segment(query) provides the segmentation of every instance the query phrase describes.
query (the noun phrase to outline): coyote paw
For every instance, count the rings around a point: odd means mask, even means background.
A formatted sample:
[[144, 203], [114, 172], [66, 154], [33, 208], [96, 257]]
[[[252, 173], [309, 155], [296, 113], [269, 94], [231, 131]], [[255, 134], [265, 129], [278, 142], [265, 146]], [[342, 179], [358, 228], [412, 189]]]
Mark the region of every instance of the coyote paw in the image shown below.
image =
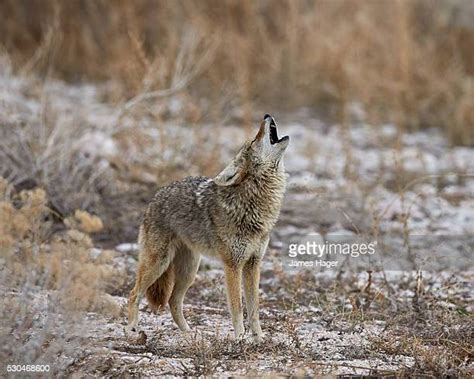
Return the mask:
[[256, 344], [258, 344], [262, 343], [264, 339], [264, 335], [262, 334], [258, 334], [260, 335], [252, 335], [251, 337], [251, 341]]
[[191, 329], [188, 324], [189, 323], [185, 323], [185, 324], [178, 325], [179, 331], [180, 329], [183, 333], [187, 333], [191, 331]]
[[263, 342], [263, 334], [257, 334], [259, 335], [254, 334], [250, 335], [246, 333], [243, 333], [238, 336], [236, 336], [234, 337], [236, 342], [243, 342], [255, 344], [259, 344]]

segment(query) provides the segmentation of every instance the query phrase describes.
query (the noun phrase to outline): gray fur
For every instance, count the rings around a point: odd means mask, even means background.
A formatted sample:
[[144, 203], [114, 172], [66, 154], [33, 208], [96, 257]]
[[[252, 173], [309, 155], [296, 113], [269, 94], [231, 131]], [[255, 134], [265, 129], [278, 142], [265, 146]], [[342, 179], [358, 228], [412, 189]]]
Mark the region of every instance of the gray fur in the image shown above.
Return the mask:
[[[142, 250], [136, 288], [132, 291], [131, 304], [137, 303], [152, 280], [156, 280], [152, 274], [142, 276], [148, 278], [146, 282], [140, 279], [140, 272], [148, 272], [145, 266], [152, 267], [161, 272], [174, 265], [174, 273], [191, 272], [182, 284], [174, 286], [181, 288], [180, 292], [171, 296], [173, 317], [183, 330], [188, 330], [187, 324], [182, 315], [182, 299], [194, 276], [199, 259], [190, 254], [204, 254], [220, 258], [225, 266], [230, 307], [236, 336], [240, 337], [243, 332], [240, 288], [243, 271], [247, 305], [253, 311], [250, 319], [251, 329], [261, 339], [261, 331], [258, 320], [258, 295], [259, 265], [267, 246], [269, 235], [278, 218], [286, 186], [286, 176], [282, 159], [283, 154], [288, 144], [288, 137], [283, 138], [276, 143], [270, 143], [270, 126], [275, 126], [273, 118], [269, 116], [263, 122], [255, 139], [244, 144], [232, 162], [215, 178], [199, 177], [189, 177], [160, 188], [146, 210], [142, 225], [140, 238]], [[136, 325], [134, 309], [132, 305], [131, 316], [131, 324]], [[181, 266], [186, 264], [187, 259], [191, 267], [184, 270]], [[174, 281], [179, 280], [179, 275], [174, 275]]]

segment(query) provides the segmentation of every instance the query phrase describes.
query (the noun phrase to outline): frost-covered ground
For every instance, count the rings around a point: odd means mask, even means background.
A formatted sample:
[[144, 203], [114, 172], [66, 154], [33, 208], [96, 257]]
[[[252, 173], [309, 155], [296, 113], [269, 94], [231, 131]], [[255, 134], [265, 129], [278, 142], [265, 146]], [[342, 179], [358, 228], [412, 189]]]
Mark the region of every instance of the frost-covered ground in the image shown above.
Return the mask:
[[[382, 274], [374, 274], [369, 283], [368, 273], [345, 274], [339, 279], [310, 271], [288, 274], [282, 270], [277, 250], [270, 249], [262, 271], [261, 292], [261, 319], [266, 341], [258, 346], [247, 340], [238, 343], [233, 339], [230, 319], [227, 312], [222, 271], [216, 262], [204, 259], [196, 281], [189, 291], [185, 303], [185, 314], [193, 330], [188, 334], [180, 332], [172, 320], [168, 310], [153, 314], [144, 303], [140, 308], [140, 324], [138, 333], [126, 333], [126, 298], [114, 295], [113, 300], [123, 308], [120, 316], [114, 318], [94, 313], [88, 313], [89, 328], [82, 344], [83, 351], [75, 351], [84, 358], [72, 360], [67, 372], [82, 370], [101, 375], [115, 376], [126, 373], [134, 375], [252, 375], [277, 374], [295, 375], [338, 374], [371, 374], [423, 372], [415, 363], [420, 359], [415, 350], [406, 349], [412, 336], [417, 336], [419, 345], [427, 332], [431, 338], [440, 338], [440, 317], [444, 322], [441, 334], [451, 336], [460, 333], [463, 339], [473, 339], [472, 321], [467, 320], [462, 324], [448, 322], [451, 312], [472, 313], [473, 287], [473, 272], [454, 275], [446, 273], [425, 274], [425, 296], [417, 293], [415, 272], [400, 272], [389, 274], [389, 288]], [[120, 253], [114, 260], [120, 271], [131, 267], [130, 263], [123, 264], [128, 253]], [[435, 356], [443, 353], [434, 350], [427, 353]], [[467, 361], [460, 366], [465, 370], [470, 366]], [[442, 315], [432, 319], [431, 313]], [[419, 308], [414, 307], [415, 297]]]
[[[463, 340], [474, 341], [473, 311], [474, 293], [473, 227], [474, 223], [474, 148], [449, 146], [445, 137], [435, 129], [402, 134], [392, 125], [367, 125], [361, 110], [355, 107], [350, 128], [324, 122], [307, 112], [281, 115], [268, 109], [279, 120], [279, 134], [292, 137], [285, 160], [289, 178], [287, 196], [262, 269], [261, 316], [266, 339], [262, 345], [232, 341], [230, 320], [226, 308], [222, 271], [218, 263], [204, 259], [197, 281], [187, 294], [184, 313], [195, 330], [187, 335], [179, 332], [166, 310], [157, 315], [151, 314], [144, 302], [140, 311], [140, 334], [125, 335], [125, 305], [137, 265], [137, 253], [134, 239], [143, 207], [153, 189], [171, 179], [192, 175], [217, 173], [245, 140], [256, 131], [236, 126], [231, 123], [191, 125], [178, 117], [186, 103], [179, 96], [163, 104], [148, 103], [146, 109], [125, 111], [123, 105], [112, 106], [102, 100], [104, 90], [93, 86], [69, 86], [55, 81], [45, 86], [26, 79], [3, 75], [0, 87], [0, 111], [4, 128], [38, 128], [42, 144], [34, 156], [38, 170], [51, 168], [44, 163], [56, 151], [76, 151], [117, 181], [113, 193], [137, 188], [144, 193], [139, 200], [125, 197], [122, 203], [110, 203], [115, 213], [101, 215], [110, 234], [101, 235], [90, 255], [95, 259], [103, 253], [101, 247], [116, 246], [111, 266], [127, 280], [127, 285], [109, 290], [113, 300], [121, 309], [120, 316], [92, 312], [87, 314], [87, 330], [77, 334], [82, 344], [74, 353], [64, 352], [60, 359], [68, 373], [83, 371], [98, 375], [115, 376], [122, 374], [169, 375], [350, 374], [362, 374], [406, 371], [448, 373], [452, 370], [472, 370], [472, 350], [466, 350]], [[288, 269], [288, 244], [303, 242], [310, 235], [321, 241], [378, 241], [377, 260], [368, 264], [355, 258], [342, 261], [336, 269]], [[21, 177], [12, 175], [12, 180], [22, 184]], [[428, 359], [429, 353], [437, 357], [437, 363]]]

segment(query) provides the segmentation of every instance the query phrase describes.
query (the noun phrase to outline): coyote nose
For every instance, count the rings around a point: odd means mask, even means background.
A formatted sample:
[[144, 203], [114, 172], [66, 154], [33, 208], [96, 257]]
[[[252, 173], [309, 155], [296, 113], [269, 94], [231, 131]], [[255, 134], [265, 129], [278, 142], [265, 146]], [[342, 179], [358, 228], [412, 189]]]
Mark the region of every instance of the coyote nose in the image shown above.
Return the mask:
[[268, 118], [270, 118], [270, 125], [276, 125], [274, 120], [272, 116], [268, 114], [265, 114], [264, 117], [264, 121], [267, 121]]

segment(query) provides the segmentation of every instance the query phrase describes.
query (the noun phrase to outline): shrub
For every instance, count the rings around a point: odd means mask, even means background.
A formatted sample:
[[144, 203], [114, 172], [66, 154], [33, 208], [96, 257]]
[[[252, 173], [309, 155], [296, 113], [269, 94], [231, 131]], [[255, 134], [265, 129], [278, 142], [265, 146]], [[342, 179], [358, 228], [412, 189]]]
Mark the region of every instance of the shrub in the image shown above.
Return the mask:
[[[97, 311], [113, 318], [118, 315], [120, 310], [105, 292], [106, 287], [114, 288], [127, 278], [110, 265], [111, 255], [107, 254], [100, 258], [94, 258], [91, 253], [92, 242], [88, 235], [74, 229], [61, 233], [52, 233], [51, 224], [47, 221], [49, 212], [47, 194], [43, 189], [36, 189], [15, 193], [9, 183], [0, 177], [0, 286], [2, 293], [2, 303], [0, 307], [0, 360], [6, 364], [53, 364], [53, 371], [61, 372], [65, 363], [64, 356], [74, 357], [81, 352], [75, 349], [81, 345], [81, 328], [85, 328], [83, 315], [85, 311]], [[90, 216], [78, 211], [81, 219], [89, 220]], [[92, 217], [94, 227], [99, 223]]]

